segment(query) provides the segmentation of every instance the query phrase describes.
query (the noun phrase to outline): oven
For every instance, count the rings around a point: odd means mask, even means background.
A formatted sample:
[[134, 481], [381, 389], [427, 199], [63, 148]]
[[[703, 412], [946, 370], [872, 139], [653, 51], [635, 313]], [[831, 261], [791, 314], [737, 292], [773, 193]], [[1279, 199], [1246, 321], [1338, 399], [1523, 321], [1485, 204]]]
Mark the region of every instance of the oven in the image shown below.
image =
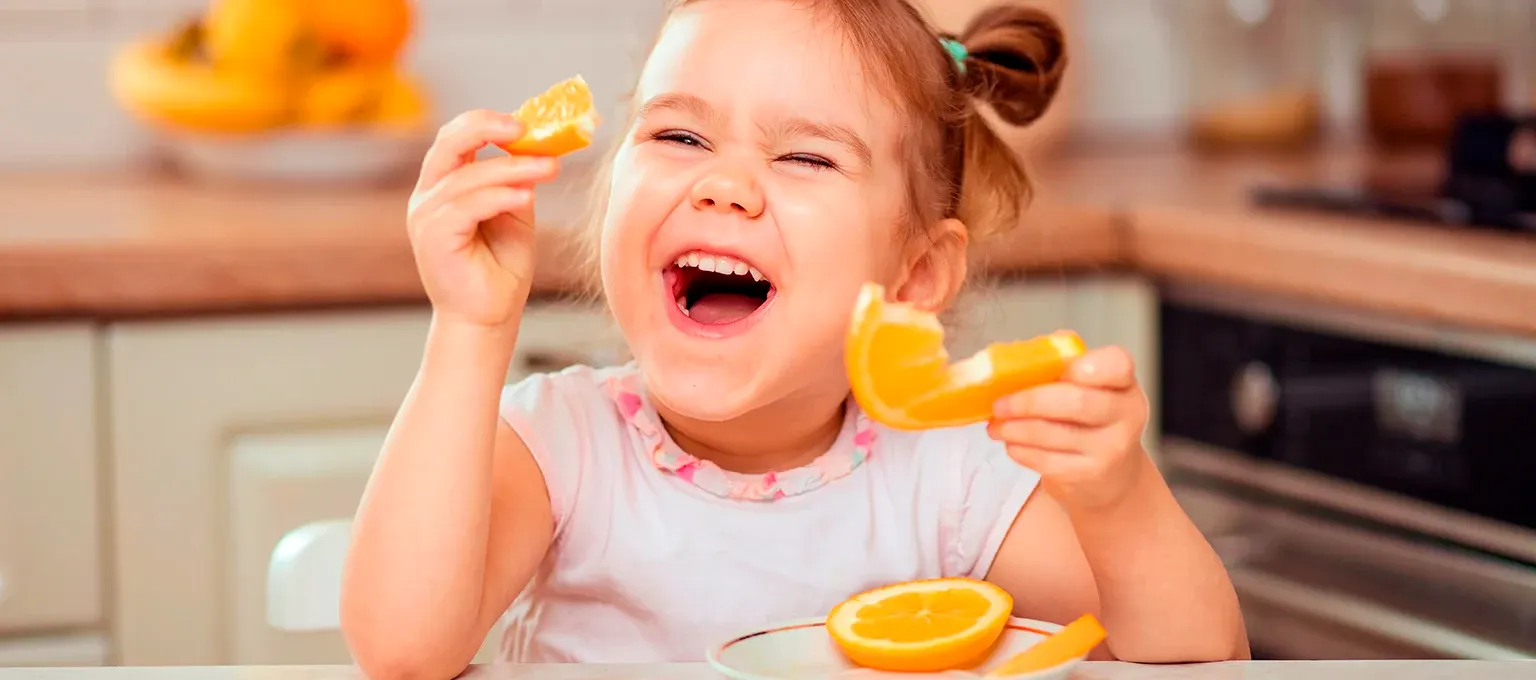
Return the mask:
[[1467, 332], [1215, 289], [1171, 285], [1164, 290], [1160, 313], [1160, 463], [1181, 502], [1226, 562], [1239, 595], [1255, 657], [1281, 659], [1520, 659], [1536, 657], [1536, 340]]

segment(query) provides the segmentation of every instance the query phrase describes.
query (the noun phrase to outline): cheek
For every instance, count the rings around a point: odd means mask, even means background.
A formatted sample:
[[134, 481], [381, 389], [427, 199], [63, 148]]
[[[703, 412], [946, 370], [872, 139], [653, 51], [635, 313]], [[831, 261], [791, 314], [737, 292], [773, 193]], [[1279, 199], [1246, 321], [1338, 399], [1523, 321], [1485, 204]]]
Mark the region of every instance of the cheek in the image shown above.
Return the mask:
[[[644, 268], [648, 242], [677, 203], [680, 189], [679, 174], [657, 167], [657, 161], [638, 147], [626, 146], [614, 157], [608, 204], [602, 227], [602, 256], [605, 284], [613, 273], [623, 273], [624, 267]], [[619, 272], [610, 272], [609, 268], [618, 268]]]
[[852, 288], [871, 280], [885, 283], [897, 270], [900, 214], [891, 208], [892, 202], [879, 187], [848, 185], [783, 191], [774, 209], [798, 279], [853, 281]]

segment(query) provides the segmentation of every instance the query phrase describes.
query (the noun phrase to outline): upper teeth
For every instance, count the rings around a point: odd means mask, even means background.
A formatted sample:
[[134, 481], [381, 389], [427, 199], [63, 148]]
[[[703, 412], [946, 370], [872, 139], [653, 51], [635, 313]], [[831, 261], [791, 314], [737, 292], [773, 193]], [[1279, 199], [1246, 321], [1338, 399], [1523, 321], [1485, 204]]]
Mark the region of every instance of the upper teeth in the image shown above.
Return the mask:
[[677, 258], [675, 265], [679, 267], [693, 267], [701, 270], [725, 274], [743, 275], [750, 274], [755, 281], [761, 281], [765, 278], [760, 271], [744, 262], [725, 255], [695, 252], [690, 252]]

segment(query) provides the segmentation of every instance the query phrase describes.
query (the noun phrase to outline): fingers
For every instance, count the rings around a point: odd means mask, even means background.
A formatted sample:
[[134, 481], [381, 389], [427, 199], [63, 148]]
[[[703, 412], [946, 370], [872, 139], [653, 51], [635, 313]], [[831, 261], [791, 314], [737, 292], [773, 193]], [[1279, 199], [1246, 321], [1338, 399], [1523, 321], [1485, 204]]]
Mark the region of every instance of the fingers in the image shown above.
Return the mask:
[[1081, 386], [1120, 390], [1135, 387], [1136, 381], [1133, 361], [1129, 353], [1120, 347], [1112, 346], [1090, 351], [1074, 361], [1069, 367], [1065, 379], [1069, 382]]
[[1001, 419], [1041, 419], [1071, 423], [1087, 426], [1103, 426], [1112, 423], [1121, 415], [1118, 411], [1123, 399], [1122, 394], [1068, 383], [1051, 383], [1013, 394], [998, 401], [994, 408], [994, 417]]
[[471, 164], [458, 169], [434, 186], [413, 196], [413, 212], [419, 214], [433, 214], [440, 206], [457, 200], [459, 196], [488, 187], [496, 186], [529, 188], [531, 184], [552, 180], [558, 172], [557, 160], [550, 158], [524, 157], [513, 157], [509, 156]]
[[1008, 444], [1006, 450], [1009, 456], [1016, 462], [1046, 477], [1080, 474], [1087, 472], [1097, 463], [1087, 456], [1059, 452], [1026, 445]]
[[510, 115], [483, 109], [460, 114], [440, 129], [434, 142], [425, 155], [416, 189], [434, 186], [451, 172], [472, 162], [477, 151], [489, 144], [514, 142], [524, 134], [524, 126]]
[[1086, 428], [1072, 424], [1036, 419], [993, 421], [988, 428], [989, 436], [1012, 446], [1020, 446], [1058, 454], [1079, 452], [1082, 448], [1084, 440], [1092, 432]]
[[480, 223], [502, 214], [515, 212], [529, 208], [533, 203], [533, 190], [521, 187], [489, 186], [462, 195], [455, 200], [444, 204], [434, 212], [432, 223], [447, 225], [456, 232], [468, 232], [477, 228]]

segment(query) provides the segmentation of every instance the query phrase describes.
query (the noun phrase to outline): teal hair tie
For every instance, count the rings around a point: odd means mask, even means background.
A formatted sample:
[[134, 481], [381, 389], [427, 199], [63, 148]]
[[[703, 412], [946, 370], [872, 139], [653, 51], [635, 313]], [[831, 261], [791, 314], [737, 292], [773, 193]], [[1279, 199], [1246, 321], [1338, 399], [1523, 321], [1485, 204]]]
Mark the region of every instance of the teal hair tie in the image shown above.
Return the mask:
[[948, 38], [942, 38], [941, 43], [954, 61], [961, 74], [965, 73], [965, 61], [968, 57], [968, 50], [963, 44], [956, 40]]

